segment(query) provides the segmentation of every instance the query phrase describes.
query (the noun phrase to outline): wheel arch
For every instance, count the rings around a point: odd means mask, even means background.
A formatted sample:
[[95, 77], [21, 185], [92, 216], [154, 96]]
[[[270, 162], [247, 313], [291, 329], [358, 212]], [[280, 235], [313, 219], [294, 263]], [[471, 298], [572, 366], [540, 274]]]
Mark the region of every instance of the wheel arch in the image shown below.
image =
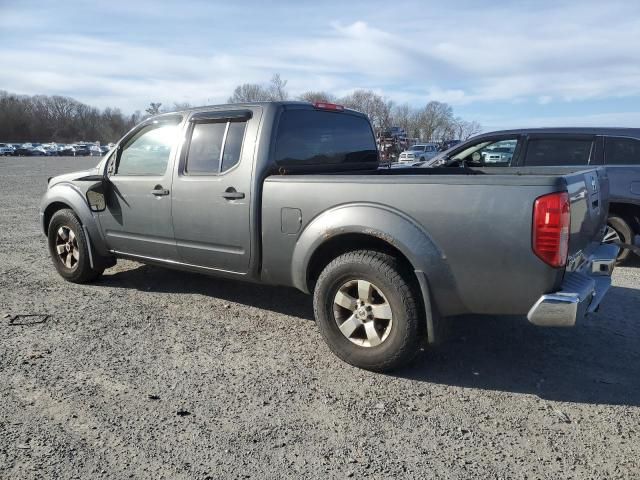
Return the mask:
[[[415, 275], [415, 281], [419, 288], [420, 300], [425, 314], [429, 341], [434, 341], [434, 318], [440, 310], [440, 305], [459, 302], [452, 276], [443, 253], [436, 245], [432, 238], [411, 218], [403, 213], [385, 206], [373, 204], [357, 204], [340, 206], [325, 212], [310, 222], [300, 236], [294, 250], [291, 267], [294, 286], [310, 294], [322, 269], [340, 254], [355, 250], [370, 249], [394, 255]], [[441, 292], [448, 292], [449, 298], [442, 297]]]
[[41, 216], [41, 224], [46, 237], [48, 234], [48, 228], [53, 215], [58, 211], [62, 209], [69, 209], [73, 211], [79, 219], [82, 226], [86, 233], [89, 237], [92, 245], [98, 255], [107, 256], [109, 255], [96, 218], [90, 209], [82, 193], [73, 185], [63, 183], [54, 186], [49, 189], [42, 200], [40, 208]]

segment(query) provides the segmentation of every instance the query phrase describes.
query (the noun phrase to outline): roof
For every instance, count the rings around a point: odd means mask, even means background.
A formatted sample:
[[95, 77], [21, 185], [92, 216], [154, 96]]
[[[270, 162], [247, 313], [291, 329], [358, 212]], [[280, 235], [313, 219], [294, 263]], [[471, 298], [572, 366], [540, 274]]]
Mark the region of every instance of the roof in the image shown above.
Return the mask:
[[[214, 110], [237, 109], [259, 106], [267, 107], [280, 106], [302, 106], [313, 107], [312, 102], [302, 101], [263, 101], [240, 103], [233, 103], [210, 105], [194, 107], [187, 109], [163, 113], [153, 117], [170, 114], [187, 114], [195, 112]], [[353, 113], [357, 113], [364, 116], [361, 112], [345, 107], [344, 110]]]
[[499, 135], [511, 135], [534, 134], [574, 134], [613, 136], [620, 136], [638, 138], [640, 139], [640, 128], [606, 127], [552, 127], [550, 128], [538, 128], [520, 129], [502, 130], [483, 133], [475, 137], [476, 138]]

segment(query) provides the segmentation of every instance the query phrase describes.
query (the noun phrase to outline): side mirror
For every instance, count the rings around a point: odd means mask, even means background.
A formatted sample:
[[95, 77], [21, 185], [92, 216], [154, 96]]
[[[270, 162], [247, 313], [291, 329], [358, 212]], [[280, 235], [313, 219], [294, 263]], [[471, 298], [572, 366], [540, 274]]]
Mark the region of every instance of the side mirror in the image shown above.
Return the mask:
[[101, 175], [89, 175], [87, 176], [81, 177], [74, 180], [80, 182], [93, 182], [94, 184], [89, 186], [86, 191], [86, 199], [91, 210], [97, 212], [104, 211], [106, 208], [105, 190], [109, 181], [107, 176]]

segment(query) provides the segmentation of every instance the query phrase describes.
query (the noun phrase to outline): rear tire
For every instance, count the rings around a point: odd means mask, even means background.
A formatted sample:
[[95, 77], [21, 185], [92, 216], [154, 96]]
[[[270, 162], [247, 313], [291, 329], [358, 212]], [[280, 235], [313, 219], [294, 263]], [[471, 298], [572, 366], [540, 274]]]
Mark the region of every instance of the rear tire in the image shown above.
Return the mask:
[[325, 341], [336, 356], [354, 366], [372, 371], [387, 372], [406, 365], [411, 362], [419, 350], [423, 335], [423, 320], [420, 315], [417, 291], [410, 273], [392, 256], [376, 251], [361, 250], [343, 254], [329, 263], [320, 274], [314, 290], [314, 311], [317, 324]]
[[64, 209], [56, 211], [49, 224], [48, 233], [48, 241], [49, 251], [56, 270], [65, 280], [75, 283], [86, 283], [94, 280], [102, 274], [105, 269], [97, 268], [92, 268], [89, 253], [89, 247], [81, 223], [73, 211], [69, 209]]
[[[624, 218], [612, 214], [608, 219], [607, 224], [609, 229], [605, 235], [605, 243], [612, 243], [618, 240], [623, 243], [629, 244], [633, 244], [633, 232], [630, 226]], [[620, 264], [624, 262], [628, 259], [632, 252], [627, 249], [621, 249], [617, 259], [617, 263]]]

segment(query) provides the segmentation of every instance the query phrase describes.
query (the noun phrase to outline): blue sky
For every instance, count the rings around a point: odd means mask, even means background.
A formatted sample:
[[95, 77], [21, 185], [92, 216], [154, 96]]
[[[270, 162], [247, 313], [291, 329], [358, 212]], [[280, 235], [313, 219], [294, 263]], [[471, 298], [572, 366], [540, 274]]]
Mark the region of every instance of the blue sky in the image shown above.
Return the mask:
[[150, 101], [208, 104], [224, 102], [240, 82], [266, 83], [274, 73], [280, 73], [293, 96], [306, 90], [327, 90], [339, 96], [358, 88], [373, 89], [395, 102], [419, 107], [434, 99], [450, 103], [459, 117], [480, 122], [485, 130], [510, 127], [576, 125], [640, 126], [640, 1], [455, 1], [271, 1], [90, 1], [23, 1], [0, 0], [0, 88], [15, 93], [68, 95], [98, 107], [115, 106], [128, 113], [145, 107]]

